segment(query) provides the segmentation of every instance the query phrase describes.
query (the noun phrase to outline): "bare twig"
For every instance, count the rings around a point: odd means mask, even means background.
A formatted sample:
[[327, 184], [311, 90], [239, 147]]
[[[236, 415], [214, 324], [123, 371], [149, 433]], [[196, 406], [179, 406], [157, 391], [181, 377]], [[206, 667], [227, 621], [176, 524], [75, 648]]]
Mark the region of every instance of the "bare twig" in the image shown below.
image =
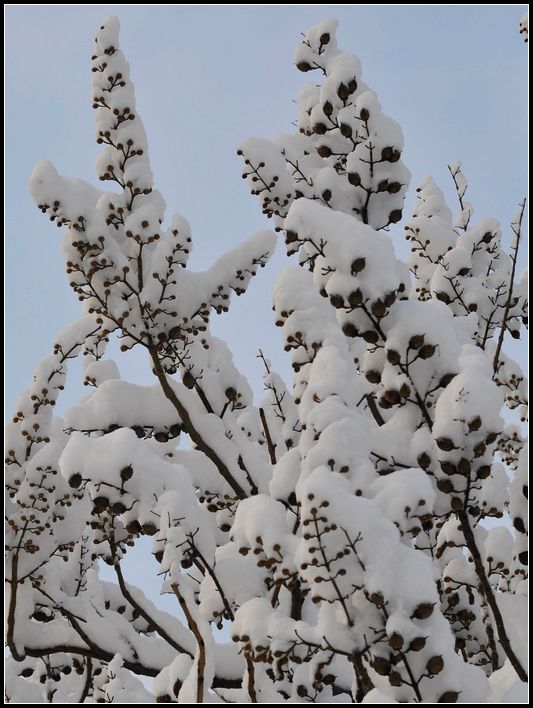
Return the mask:
[[513, 291], [517, 260], [522, 231], [521, 230], [526, 203], [525, 197], [520, 205], [521, 209], [519, 218], [516, 230], [513, 223], [512, 228], [516, 238], [513, 248], [512, 267], [507, 299], [498, 340], [493, 362], [493, 369], [495, 375], [499, 367], [499, 359], [504, 339], [507, 322], [513, 296]]

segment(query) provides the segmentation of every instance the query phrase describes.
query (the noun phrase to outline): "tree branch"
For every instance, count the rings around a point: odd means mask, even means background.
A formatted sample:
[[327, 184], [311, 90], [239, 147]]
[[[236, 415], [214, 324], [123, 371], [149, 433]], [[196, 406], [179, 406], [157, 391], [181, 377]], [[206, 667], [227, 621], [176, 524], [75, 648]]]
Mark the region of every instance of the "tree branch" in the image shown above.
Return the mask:
[[270, 458], [272, 465], [276, 464], [275, 446], [273, 443], [268, 426], [265, 414], [263, 408], [260, 408], [259, 411], [264, 433], [267, 443]]
[[240, 484], [235, 480], [227, 466], [213, 449], [207, 443], [196, 429], [187, 410], [169, 383], [166, 374], [163, 369], [157, 352], [155, 348], [150, 347], [149, 352], [154, 366], [154, 370], [166, 397], [176, 409], [181, 419], [188, 434], [196, 445], [215, 465], [222, 476], [235, 492], [238, 498], [242, 499], [248, 496]]
[[194, 619], [185, 599], [181, 593], [177, 583], [173, 583], [171, 586], [186, 617], [190, 629], [196, 639], [198, 647], [197, 666], [197, 680], [196, 703], [204, 703], [204, 682], [205, 676], [206, 654], [205, 642], [197, 623]]
[[470, 522], [467, 511], [464, 509], [458, 513], [467, 547], [472, 557], [477, 575], [480, 583], [480, 591], [483, 595], [493, 614], [499, 641], [509, 660], [520, 679], [526, 683], [528, 680], [528, 676], [521, 663], [512, 648], [496, 598], [487, 577], [483, 563]]
[[495, 375], [499, 367], [499, 359], [504, 339], [509, 312], [512, 300], [515, 274], [519, 248], [521, 237], [521, 229], [526, 203], [526, 198], [521, 204], [521, 209], [518, 224], [516, 232], [513, 227], [516, 239], [512, 261], [512, 266], [508, 294], [503, 317], [497, 345], [493, 362], [493, 369]]

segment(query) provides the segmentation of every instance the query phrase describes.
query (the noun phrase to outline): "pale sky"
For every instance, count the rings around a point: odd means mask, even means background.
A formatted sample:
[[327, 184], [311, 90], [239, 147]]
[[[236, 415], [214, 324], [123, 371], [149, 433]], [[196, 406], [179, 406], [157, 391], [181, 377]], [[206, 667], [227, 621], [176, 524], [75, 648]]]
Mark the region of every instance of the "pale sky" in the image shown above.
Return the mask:
[[[468, 197], [475, 207], [474, 218], [497, 217], [509, 239], [509, 224], [527, 187], [527, 49], [519, 35], [519, 22], [526, 5], [436, 5], [178, 6], [108, 5], [34, 6], [14, 5], [6, 7], [6, 150], [6, 415], [11, 415], [18, 395], [27, 384], [38, 360], [49, 353], [58, 332], [78, 315], [80, 308], [64, 274], [59, 231], [35, 208], [27, 193], [28, 177], [39, 159], [50, 159], [61, 173], [95, 182], [94, 164], [99, 151], [94, 141], [90, 89], [90, 58], [94, 33], [105, 16], [118, 14], [121, 24], [121, 46], [131, 64], [138, 109], [146, 128], [156, 185], [167, 202], [168, 214], [180, 211], [192, 225], [194, 248], [189, 266], [198, 270], [257, 230], [270, 226], [240, 176], [241, 164], [235, 153], [238, 143], [250, 135], [269, 138], [290, 130], [296, 113], [293, 98], [309, 77], [292, 66], [292, 51], [302, 32], [322, 18], [336, 17], [341, 21], [337, 39], [341, 48], [357, 54], [362, 61], [365, 81], [377, 92], [385, 113], [397, 120], [403, 128], [406, 146], [403, 158], [413, 176], [404, 214], [408, 215], [414, 200], [414, 186], [430, 173], [443, 189], [454, 212], [457, 206], [446, 164], [460, 158], [470, 185]], [[289, 263], [282, 242], [266, 270], [261, 270], [245, 296], [234, 300], [230, 314], [213, 319], [215, 334], [226, 339], [242, 372], [246, 374], [258, 395], [262, 389], [257, 351], [260, 346], [282, 374], [289, 377], [289, 356], [283, 352], [281, 334], [274, 326], [270, 292], [275, 275]], [[141, 354], [117, 358], [123, 376], [143, 383], [152, 379]], [[73, 382], [64, 397], [60, 412], [80, 398], [79, 371], [72, 367]], [[399, 253], [406, 254], [401, 225], [393, 234]], [[524, 359], [524, 344], [513, 347], [514, 355]]]

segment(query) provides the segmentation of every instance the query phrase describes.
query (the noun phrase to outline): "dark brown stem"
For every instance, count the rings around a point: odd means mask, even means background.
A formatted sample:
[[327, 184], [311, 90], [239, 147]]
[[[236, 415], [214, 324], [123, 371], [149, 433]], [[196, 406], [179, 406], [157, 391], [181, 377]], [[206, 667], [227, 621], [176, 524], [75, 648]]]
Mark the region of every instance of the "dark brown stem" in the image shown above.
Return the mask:
[[172, 588], [184, 613], [191, 631], [194, 635], [196, 639], [198, 647], [198, 654], [196, 658], [197, 668], [197, 680], [196, 703], [204, 703], [204, 685], [205, 675], [206, 653], [205, 642], [197, 623], [194, 619], [185, 599], [181, 593], [177, 583], [172, 583]]
[[138, 291], [140, 295], [143, 289], [143, 265], [142, 252], [144, 244], [140, 242], [139, 248], [139, 252], [137, 258], [137, 267], [138, 273], [137, 271], [138, 281]]
[[488, 642], [490, 650], [490, 658], [492, 670], [496, 671], [500, 668], [499, 664], [497, 648], [495, 640], [493, 627], [489, 616], [486, 619], [486, 630]]
[[115, 560], [114, 568], [118, 581], [121, 592], [125, 599], [129, 602], [132, 607], [136, 609], [140, 616], [147, 621], [147, 623], [154, 627], [156, 632], [171, 646], [179, 653], [184, 653], [192, 657], [192, 653], [176, 642], [154, 619], [134, 598], [129, 591], [125, 582], [119, 562]]
[[493, 615], [499, 641], [504, 651], [518, 676], [523, 682], [527, 682], [528, 676], [520, 661], [514, 652], [507, 634], [503, 619], [492, 588], [488, 580], [483, 563], [470, 522], [467, 511], [463, 509], [458, 514], [462, 528], [467, 547], [472, 557], [480, 585], [480, 590], [491, 610]]
[[[108, 663], [112, 660], [115, 654], [94, 646], [90, 648], [64, 644], [60, 644], [47, 647], [43, 649], [36, 649], [29, 647], [25, 647], [25, 655], [32, 657], [41, 658], [58, 653], [62, 654], [66, 653], [95, 658]], [[123, 667], [136, 674], [152, 677], [157, 676], [160, 672], [162, 667], [150, 667], [138, 662], [134, 662], [123, 660]]]
[[246, 662], [248, 678], [247, 687], [250, 702], [254, 703], [258, 703], [257, 695], [255, 685], [255, 675], [254, 664], [248, 653], [246, 655]]
[[[458, 199], [462, 213], [465, 208], [463, 198], [466, 191], [461, 194], [457, 180], [456, 175], [461, 171], [460, 167], [454, 172], [448, 164], [448, 169], [452, 177], [458, 198]], [[465, 233], [468, 228], [468, 224], [470, 220], [470, 213], [468, 219], [464, 227], [461, 227]]]
[[[214, 413], [213, 409], [205, 393], [198, 382], [198, 379], [195, 379], [194, 385], [195, 391], [196, 391], [208, 413]], [[218, 417], [223, 418], [223, 414]]]
[[[425, 404], [421, 397], [411, 376], [406, 366], [400, 363], [398, 365], [401, 372], [408, 377], [412, 385], [417, 404], [430, 430], [432, 430], [433, 422], [429, 414]], [[371, 314], [364, 304], [360, 306], [369, 319], [378, 334], [384, 343], [387, 338], [378, 321]]]
[[376, 422], [380, 427], [384, 425], [385, 421], [382, 416], [376, 404], [375, 397], [371, 394], [367, 394], [365, 398], [366, 398], [369, 409]]
[[265, 414], [263, 408], [260, 408], [259, 411], [264, 433], [267, 443], [270, 458], [272, 465], [276, 464], [275, 446], [273, 443], [268, 426]]
[[420, 678], [418, 682], [417, 682], [414, 677], [412, 670], [406, 656], [403, 652], [398, 652], [403, 662], [409, 676], [410, 680], [410, 684], [419, 702], [422, 702], [422, 698], [419, 687]]
[[19, 654], [14, 639], [15, 620], [18, 583], [18, 554], [15, 554], [12, 560], [10, 597], [7, 621], [7, 630], [6, 641], [13, 658], [17, 661], [21, 661], [24, 659], [24, 655]]
[[[414, 692], [418, 702], [422, 702], [422, 698], [419, 687], [419, 684], [423, 677], [420, 677], [418, 682], [415, 680], [414, 675], [406, 655], [403, 652], [399, 651], [398, 654], [404, 665], [408, 674], [410, 681], [403, 681], [408, 685], [410, 685]], [[389, 614], [385, 606], [381, 606], [381, 611], [385, 620], [385, 624], [389, 618]]]
[[92, 659], [89, 655], [86, 660], [86, 676], [83, 690], [78, 703], [84, 703], [89, 693], [92, 683]]
[[504, 339], [508, 316], [512, 300], [513, 294], [514, 281], [518, 256], [518, 252], [521, 238], [521, 229], [526, 203], [525, 198], [521, 205], [521, 210], [517, 230], [513, 229], [516, 239], [512, 261], [512, 267], [509, 286], [507, 299], [496, 349], [493, 362], [493, 370], [495, 375], [499, 367], [499, 359]]
[[296, 585], [291, 591], [291, 602], [290, 617], [294, 620], [301, 620], [301, 613], [305, 597], [301, 591], [300, 581], [296, 581]]
[[350, 656], [350, 660], [354, 668], [357, 681], [357, 690], [355, 698], [357, 703], [362, 703], [364, 698], [374, 687], [372, 682], [364, 665], [361, 652], [357, 652]]
[[199, 559], [212, 579], [218, 591], [227, 614], [227, 619], [234, 621], [234, 615], [232, 610], [221, 585], [213, 569], [201, 553], [196, 545], [192, 541], [191, 544], [194, 553]]
[[345, 600], [335, 579], [331, 572], [331, 564], [327, 557], [322, 541], [321, 533], [318, 526], [318, 522], [316, 513], [312, 513], [312, 518], [315, 529], [315, 537], [317, 541], [319, 550], [323, 561], [323, 566], [326, 570], [328, 574], [328, 579], [331, 583], [341, 604], [343, 610], [349, 627], [353, 627], [354, 623], [347, 608]]
[[213, 449], [207, 443], [196, 429], [187, 410], [171, 386], [163, 369], [156, 350], [153, 348], [149, 348], [150, 355], [154, 366], [154, 371], [158, 379], [166, 397], [176, 409], [188, 434], [196, 445], [215, 465], [222, 476], [235, 492], [238, 498], [242, 499], [247, 497], [246, 493], [239, 483], [235, 480], [227, 466]]

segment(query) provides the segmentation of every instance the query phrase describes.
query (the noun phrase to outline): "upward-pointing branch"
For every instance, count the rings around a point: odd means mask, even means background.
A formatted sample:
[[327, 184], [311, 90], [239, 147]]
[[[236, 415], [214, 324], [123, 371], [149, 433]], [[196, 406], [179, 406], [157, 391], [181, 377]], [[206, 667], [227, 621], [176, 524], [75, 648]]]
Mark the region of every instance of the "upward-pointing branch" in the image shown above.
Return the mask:
[[504, 339], [509, 312], [513, 296], [514, 281], [518, 256], [519, 247], [522, 233], [521, 229], [526, 203], [525, 197], [520, 205], [521, 209], [516, 231], [513, 224], [511, 224], [516, 237], [515, 245], [513, 249], [512, 266], [507, 299], [498, 340], [493, 362], [493, 369], [495, 375], [499, 367], [499, 359]]

